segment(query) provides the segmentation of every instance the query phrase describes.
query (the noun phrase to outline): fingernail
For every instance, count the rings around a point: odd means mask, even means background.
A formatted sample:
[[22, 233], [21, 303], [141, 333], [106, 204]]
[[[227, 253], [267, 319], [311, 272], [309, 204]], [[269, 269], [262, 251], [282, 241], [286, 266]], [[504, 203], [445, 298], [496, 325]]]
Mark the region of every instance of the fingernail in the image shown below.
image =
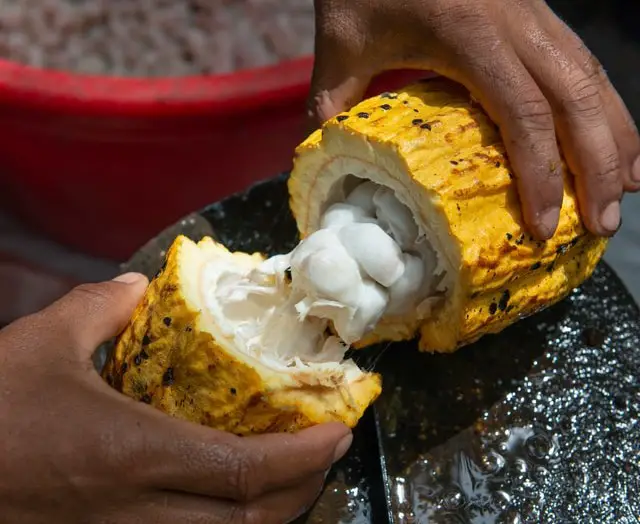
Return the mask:
[[556, 207], [549, 209], [541, 214], [537, 225], [539, 230], [545, 240], [551, 238], [555, 232], [558, 224], [560, 209]]
[[632, 166], [631, 173], [631, 177], [634, 182], [639, 183], [640, 183], [640, 155], [635, 161]]
[[143, 274], [133, 272], [129, 272], [118, 276], [113, 279], [112, 281], [127, 284], [132, 284], [136, 283], [145, 278]]
[[605, 208], [600, 217], [601, 226], [609, 232], [612, 233], [616, 232], [620, 224], [621, 219], [620, 208], [620, 203], [617, 201], [612, 202]]
[[350, 447], [353, 440], [353, 436], [350, 432], [349, 434], [342, 438], [338, 443], [335, 449], [333, 461], [334, 463], [338, 461], [346, 454]]

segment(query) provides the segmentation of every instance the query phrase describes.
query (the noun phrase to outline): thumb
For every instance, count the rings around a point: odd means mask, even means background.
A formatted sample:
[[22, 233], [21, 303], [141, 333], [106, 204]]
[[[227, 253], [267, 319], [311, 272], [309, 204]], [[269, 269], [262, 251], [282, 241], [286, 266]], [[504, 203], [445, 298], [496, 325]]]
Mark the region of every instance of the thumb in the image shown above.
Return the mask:
[[357, 71], [358, 69], [349, 67], [346, 58], [340, 59], [346, 53], [335, 53], [319, 43], [315, 60], [308, 103], [308, 118], [313, 130], [327, 120], [348, 109], [362, 100], [372, 78], [371, 74]]
[[82, 357], [89, 357], [99, 345], [120, 333], [127, 323], [141, 299], [148, 284], [148, 280], [144, 275], [136, 273], [126, 273], [109, 282], [79, 285], [40, 314], [51, 326], [50, 330], [57, 331], [66, 344], [81, 352]]

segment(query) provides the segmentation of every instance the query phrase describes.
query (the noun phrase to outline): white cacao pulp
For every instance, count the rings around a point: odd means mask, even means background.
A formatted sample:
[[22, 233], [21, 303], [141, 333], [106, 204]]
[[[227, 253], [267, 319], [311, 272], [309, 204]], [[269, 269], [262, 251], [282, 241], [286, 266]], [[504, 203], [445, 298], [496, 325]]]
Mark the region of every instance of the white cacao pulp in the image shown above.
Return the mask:
[[321, 228], [302, 241], [292, 252], [291, 261], [292, 287], [306, 297], [296, 307], [303, 317], [308, 315], [331, 320], [338, 336], [347, 344], [353, 343], [370, 331], [385, 314], [400, 315], [409, 311], [429, 292], [432, 273], [435, 268], [435, 252], [420, 246], [419, 230], [409, 209], [400, 202], [389, 188], [368, 181], [360, 184], [348, 195], [345, 201], [333, 204], [323, 214]]
[[[249, 272], [236, 268], [211, 267], [206, 274], [209, 305], [227, 320], [227, 334], [249, 353], [276, 366], [297, 367], [341, 362], [347, 346], [357, 341], [373, 329], [382, 318], [415, 313], [419, 304], [438, 292], [437, 256], [419, 229], [410, 210], [402, 204], [389, 188], [367, 181], [359, 184], [340, 202], [330, 204], [321, 218], [321, 228], [302, 241], [290, 253], [271, 257]], [[333, 327], [337, 336], [327, 335], [328, 326]]]

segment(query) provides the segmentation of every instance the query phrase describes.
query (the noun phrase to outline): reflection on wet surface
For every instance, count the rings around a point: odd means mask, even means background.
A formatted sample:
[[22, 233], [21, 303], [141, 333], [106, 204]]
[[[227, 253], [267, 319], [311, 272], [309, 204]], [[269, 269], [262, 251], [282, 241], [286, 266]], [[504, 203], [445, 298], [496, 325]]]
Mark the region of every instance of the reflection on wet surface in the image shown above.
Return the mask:
[[391, 348], [381, 363], [386, 388], [377, 407], [387, 471], [392, 480], [390, 490], [395, 523], [567, 523], [631, 523], [640, 520], [640, 333], [637, 310], [618, 281], [602, 267], [594, 279], [557, 307], [450, 356], [413, 357], [410, 348]]

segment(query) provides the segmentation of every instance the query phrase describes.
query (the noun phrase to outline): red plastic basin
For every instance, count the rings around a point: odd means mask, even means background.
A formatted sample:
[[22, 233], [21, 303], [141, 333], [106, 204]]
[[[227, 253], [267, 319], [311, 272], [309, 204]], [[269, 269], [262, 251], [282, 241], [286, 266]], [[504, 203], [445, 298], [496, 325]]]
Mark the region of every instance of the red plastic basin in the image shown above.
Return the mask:
[[[305, 104], [313, 59], [307, 58], [268, 68], [218, 76], [165, 79], [129, 79], [76, 75], [32, 68], [0, 60], [0, 203], [29, 225], [57, 241], [91, 255], [120, 260], [126, 258], [160, 230], [186, 214], [260, 180], [289, 169], [294, 147], [305, 137]], [[380, 77], [370, 92], [395, 88], [426, 73], [405, 70]]]

